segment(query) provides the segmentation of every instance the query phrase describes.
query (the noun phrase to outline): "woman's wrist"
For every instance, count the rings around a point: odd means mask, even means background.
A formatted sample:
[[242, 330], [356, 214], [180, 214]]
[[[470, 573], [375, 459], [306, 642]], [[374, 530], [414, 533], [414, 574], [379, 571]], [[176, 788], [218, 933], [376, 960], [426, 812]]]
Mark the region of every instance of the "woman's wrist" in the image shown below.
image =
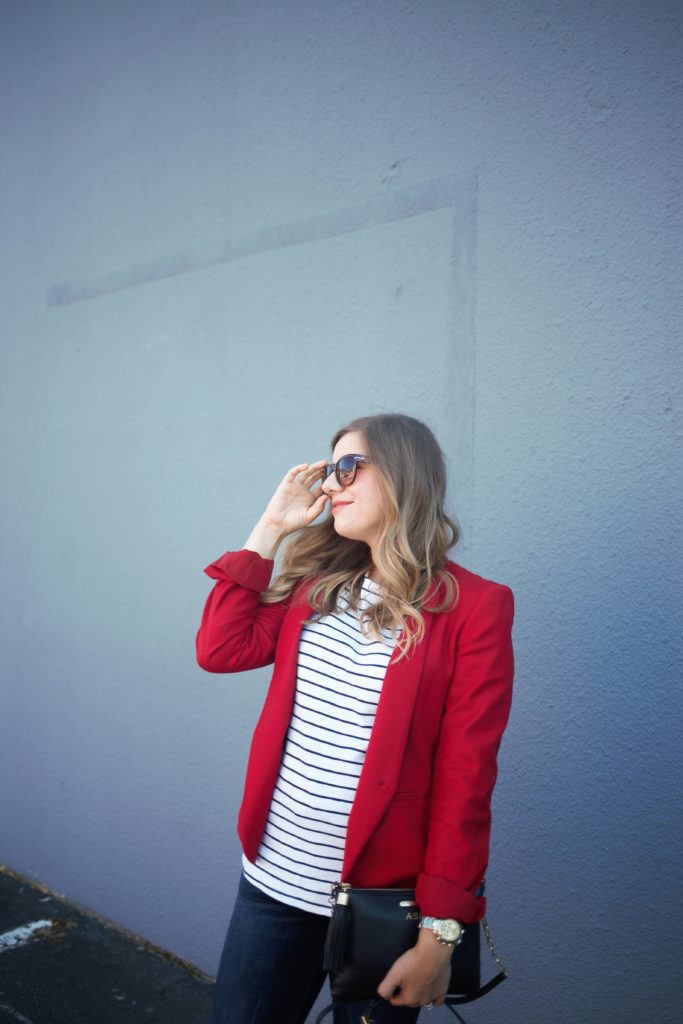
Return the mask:
[[244, 545], [244, 549], [256, 552], [266, 559], [272, 560], [278, 547], [285, 535], [279, 528], [262, 517], [251, 532]]
[[433, 961], [440, 962], [450, 960], [453, 954], [453, 946], [440, 942], [432, 930], [428, 928], [420, 928], [418, 939], [416, 944], [416, 948], [421, 955], [429, 956]]

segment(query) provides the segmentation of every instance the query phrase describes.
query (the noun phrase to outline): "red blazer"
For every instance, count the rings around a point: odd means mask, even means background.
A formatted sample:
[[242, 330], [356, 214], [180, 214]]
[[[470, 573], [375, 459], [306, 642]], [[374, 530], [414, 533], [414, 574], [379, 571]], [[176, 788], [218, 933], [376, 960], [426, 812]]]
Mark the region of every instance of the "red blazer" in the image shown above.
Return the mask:
[[[513, 591], [450, 562], [446, 565], [458, 582], [460, 593], [456, 609], [442, 613], [425, 612], [425, 636], [408, 657], [389, 662], [348, 826], [342, 880], [361, 887], [416, 887], [416, 898], [423, 914], [472, 922], [484, 916], [485, 898], [474, 896], [487, 868], [490, 830], [490, 803], [497, 772], [497, 754], [510, 709], [513, 672], [512, 630]], [[229, 673], [275, 664], [265, 703], [252, 739], [238, 831], [247, 859], [255, 861], [269, 809], [294, 701], [299, 640], [302, 624], [312, 611], [298, 591], [279, 604], [262, 604], [259, 595], [268, 588], [274, 563], [251, 551], [228, 552], [204, 570], [216, 583], [207, 600], [197, 638], [197, 663], [208, 672]]]

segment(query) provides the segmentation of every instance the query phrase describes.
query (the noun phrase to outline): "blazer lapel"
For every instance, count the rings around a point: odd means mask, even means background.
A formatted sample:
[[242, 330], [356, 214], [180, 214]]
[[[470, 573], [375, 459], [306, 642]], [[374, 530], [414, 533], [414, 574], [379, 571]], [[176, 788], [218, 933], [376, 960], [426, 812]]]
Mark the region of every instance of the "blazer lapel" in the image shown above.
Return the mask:
[[425, 636], [409, 656], [395, 662], [395, 651], [387, 669], [366, 756], [349, 819], [344, 862], [343, 881], [348, 880], [352, 868], [362, 849], [379, 822], [396, 790], [415, 701], [423, 670], [433, 618], [429, 612], [423, 612], [425, 623]]
[[[283, 666], [283, 671], [277, 675], [277, 686], [274, 685], [276, 676], [272, 680], [268, 700], [276, 721], [279, 741], [283, 741], [290, 723], [296, 690], [299, 645], [303, 624], [311, 613], [310, 607], [304, 602], [298, 602], [290, 607], [286, 615], [280, 635], [276, 663]], [[278, 766], [281, 751], [277, 748]]]

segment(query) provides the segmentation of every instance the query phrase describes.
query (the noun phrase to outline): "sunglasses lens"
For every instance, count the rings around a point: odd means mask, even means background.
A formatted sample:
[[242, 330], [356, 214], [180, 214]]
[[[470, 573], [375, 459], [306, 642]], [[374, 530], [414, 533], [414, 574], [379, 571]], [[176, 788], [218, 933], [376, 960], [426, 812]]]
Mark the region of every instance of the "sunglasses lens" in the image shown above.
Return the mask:
[[355, 477], [356, 469], [356, 462], [354, 458], [350, 456], [343, 456], [337, 463], [337, 476], [339, 483], [345, 486], [351, 483]]

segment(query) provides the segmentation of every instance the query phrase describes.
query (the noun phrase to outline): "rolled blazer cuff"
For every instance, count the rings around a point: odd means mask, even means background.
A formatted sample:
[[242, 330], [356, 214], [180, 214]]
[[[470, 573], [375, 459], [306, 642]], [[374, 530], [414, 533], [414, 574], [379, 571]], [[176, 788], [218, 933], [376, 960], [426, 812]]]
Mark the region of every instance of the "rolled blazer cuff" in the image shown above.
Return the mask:
[[215, 580], [226, 580], [234, 582], [243, 587], [260, 593], [268, 589], [274, 566], [274, 560], [264, 558], [256, 552], [244, 549], [234, 552], [227, 552], [203, 570], [209, 577]]
[[418, 876], [416, 887], [416, 900], [422, 914], [442, 918], [454, 918], [464, 923], [472, 923], [478, 921], [484, 916], [486, 909], [486, 900], [484, 896], [478, 897], [445, 879], [423, 873]]

